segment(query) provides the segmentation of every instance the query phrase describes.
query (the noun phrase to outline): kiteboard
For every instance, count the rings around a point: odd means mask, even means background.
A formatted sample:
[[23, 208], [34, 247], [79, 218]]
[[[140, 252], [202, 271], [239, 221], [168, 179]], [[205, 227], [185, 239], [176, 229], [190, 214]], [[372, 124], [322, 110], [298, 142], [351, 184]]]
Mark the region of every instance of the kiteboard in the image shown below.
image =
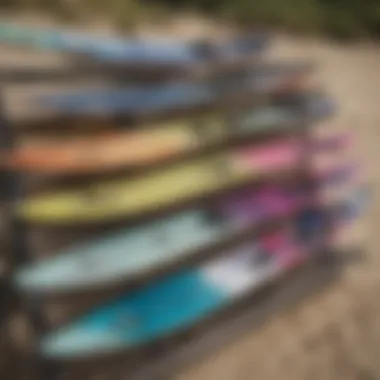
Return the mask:
[[236, 115], [216, 115], [163, 123], [150, 128], [87, 137], [43, 141], [19, 145], [11, 151], [0, 152], [0, 165], [25, 172], [49, 174], [76, 174], [102, 172], [115, 169], [139, 167], [161, 162], [188, 154], [208, 147], [222, 144], [230, 139], [244, 139], [249, 138], [258, 133], [269, 133], [277, 130], [286, 131], [304, 127], [303, 121], [306, 117], [317, 120], [327, 116], [332, 112], [333, 106], [328, 99], [318, 98], [310, 99], [306, 105], [305, 115], [289, 107], [269, 107], [243, 111]]
[[[122, 352], [142, 347], [166, 337], [183, 332], [205, 319], [212, 316], [253, 292], [258, 288], [283, 272], [305, 260], [313, 253], [313, 248], [304, 243], [300, 244], [298, 234], [291, 231], [286, 236], [271, 235], [260, 239], [230, 252], [226, 257], [220, 257], [197, 267], [173, 274], [146, 286], [136, 291], [130, 292], [96, 309], [72, 323], [53, 331], [42, 338], [38, 350], [40, 355], [47, 359], [63, 361], [94, 357]], [[357, 200], [355, 194], [350, 198], [337, 204], [328, 211], [336, 232], [349, 221], [357, 217], [362, 211], [361, 207], [356, 207], [357, 201], [362, 205], [361, 197]], [[316, 210], [308, 214], [309, 226], [316, 227], [320, 245], [326, 239], [323, 226], [327, 211]], [[314, 250], [320, 246], [315, 243]]]
[[[147, 275], [162, 267], [192, 255], [199, 250], [222, 240], [227, 240], [245, 229], [265, 221], [287, 216], [309, 205], [313, 205], [315, 200], [291, 189], [278, 185], [274, 186], [265, 186], [255, 191], [250, 190], [228, 197], [209, 209], [201, 208], [185, 211], [133, 229], [129, 229], [81, 246], [65, 250], [56, 254], [54, 258], [31, 264], [15, 272], [14, 286], [25, 294], [38, 296], [92, 290], [123, 281], [136, 279], [140, 276]], [[319, 192], [326, 187], [348, 182], [355, 173], [355, 167], [344, 166], [328, 170], [317, 177]]]
[[[31, 223], [64, 225], [108, 222], [156, 211], [174, 204], [190, 201], [247, 184], [263, 175], [271, 175], [286, 170], [290, 170], [300, 165], [305, 156], [305, 149], [297, 138], [290, 138], [277, 142], [215, 154], [166, 168], [131, 179], [97, 182], [82, 188], [30, 197], [20, 201], [16, 208], [17, 215], [23, 220]], [[329, 138], [325, 139], [321, 138], [314, 141], [315, 152], [335, 152], [336, 148]]]

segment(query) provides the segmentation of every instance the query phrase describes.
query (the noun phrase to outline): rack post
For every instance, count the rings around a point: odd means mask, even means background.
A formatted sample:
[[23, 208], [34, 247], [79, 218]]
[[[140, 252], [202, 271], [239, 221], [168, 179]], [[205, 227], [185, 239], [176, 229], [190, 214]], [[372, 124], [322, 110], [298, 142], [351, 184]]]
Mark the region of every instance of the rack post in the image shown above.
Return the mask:
[[[6, 283], [5, 291], [10, 292], [5, 299], [4, 309], [6, 310], [4, 314], [5, 319], [9, 315], [16, 300], [17, 295], [12, 293], [11, 286], [9, 286], [9, 277], [14, 270], [20, 265], [29, 262], [32, 257], [28, 239], [29, 229], [26, 223], [18, 218], [15, 211], [15, 207], [17, 203], [24, 195], [23, 182], [22, 174], [11, 170], [4, 169], [0, 173], [0, 189], [1, 199], [4, 204], [3, 214], [7, 221], [7, 226], [10, 249], [8, 253], [5, 283]], [[12, 129], [12, 124], [7, 115], [4, 102], [4, 90], [0, 89], [0, 149], [12, 149], [16, 144], [14, 133]], [[47, 324], [41, 312], [39, 300], [34, 300], [27, 303], [26, 307], [30, 323], [35, 333], [39, 336], [47, 329]], [[41, 369], [39, 379], [42, 380], [53, 380], [57, 378], [59, 372], [49, 366], [43, 365]]]

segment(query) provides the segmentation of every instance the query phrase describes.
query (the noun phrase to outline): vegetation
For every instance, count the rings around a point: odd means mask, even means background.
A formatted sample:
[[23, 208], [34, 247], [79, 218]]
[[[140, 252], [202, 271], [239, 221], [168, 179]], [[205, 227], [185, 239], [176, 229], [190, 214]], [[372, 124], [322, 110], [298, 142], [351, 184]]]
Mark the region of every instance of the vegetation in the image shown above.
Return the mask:
[[380, 37], [380, 1], [376, 0], [110, 0], [106, 1], [102, 0], [0, 0], [0, 6], [15, 9], [26, 8], [41, 9], [61, 16], [73, 18], [87, 10], [93, 13], [97, 13], [112, 18], [119, 26], [126, 27], [131, 26], [142, 17], [159, 15], [163, 12], [188, 10], [188, 9], [207, 13], [215, 17], [220, 17], [247, 26], [262, 25], [289, 28], [293, 30], [306, 32], [321, 33], [340, 38], [373, 37]]

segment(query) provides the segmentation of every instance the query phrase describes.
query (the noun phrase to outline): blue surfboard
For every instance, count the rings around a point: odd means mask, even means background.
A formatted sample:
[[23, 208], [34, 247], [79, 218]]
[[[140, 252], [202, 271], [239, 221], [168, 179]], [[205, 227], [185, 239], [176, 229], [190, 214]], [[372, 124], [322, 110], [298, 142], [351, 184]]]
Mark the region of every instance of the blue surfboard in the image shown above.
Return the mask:
[[64, 31], [65, 30], [38, 30], [2, 22], [0, 26], [0, 41], [10, 44], [71, 53], [80, 53], [108, 62], [116, 62], [125, 64], [160, 65], [184, 65], [195, 64], [207, 60], [210, 56], [222, 60], [234, 58], [262, 52], [268, 44], [268, 36], [262, 33], [256, 33], [255, 35], [237, 38], [220, 44], [202, 43], [187, 44], [169, 40], [153, 41], [139, 38], [129, 39], [116, 38]]
[[227, 78], [200, 83], [185, 81], [149, 86], [141, 86], [125, 89], [114, 89], [98, 91], [94, 90], [83, 92], [76, 91], [57, 95], [52, 94], [34, 99], [36, 105], [41, 106], [69, 115], [135, 114], [158, 111], [165, 111], [185, 107], [195, 107], [214, 103], [226, 96], [233, 98], [234, 93], [238, 96], [242, 94], [264, 93], [279, 90], [284, 86], [289, 87], [292, 77], [295, 81], [310, 72], [310, 65], [302, 63], [296, 64], [287, 64], [262, 66], [246, 74], [240, 76]]

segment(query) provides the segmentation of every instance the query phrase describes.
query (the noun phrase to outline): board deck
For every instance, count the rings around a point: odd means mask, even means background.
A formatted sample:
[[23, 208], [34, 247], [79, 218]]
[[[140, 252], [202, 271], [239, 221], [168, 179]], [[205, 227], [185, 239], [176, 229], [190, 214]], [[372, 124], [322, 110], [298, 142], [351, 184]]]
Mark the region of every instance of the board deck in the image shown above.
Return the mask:
[[135, 131], [130, 131], [62, 141], [62, 139], [19, 146], [12, 151], [0, 154], [0, 165], [25, 172], [35, 172], [49, 174], [74, 174], [100, 172], [127, 167], [138, 167], [160, 162], [182, 156], [197, 150], [225, 142], [232, 138], [249, 138], [259, 132], [264, 134], [277, 130], [288, 130], [305, 127], [302, 123], [305, 117], [318, 120], [329, 115], [332, 111], [333, 105], [326, 99], [322, 98], [311, 99], [306, 106], [305, 115], [290, 107], [269, 107], [244, 111], [232, 119], [227, 116], [219, 115], [163, 123], [154, 127]]
[[[268, 236], [232, 251], [225, 257], [212, 260], [196, 268], [176, 273], [136, 291], [127, 294], [89, 313], [75, 322], [50, 333], [41, 340], [39, 352], [45, 358], [57, 360], [68, 360], [114, 353], [143, 346], [163, 337], [184, 331], [201, 320], [212, 315], [253, 291], [283, 271], [307, 259], [308, 253], [312, 253], [310, 246], [299, 243], [297, 233], [291, 231]], [[329, 210], [330, 216], [334, 220], [335, 232], [350, 220], [356, 218], [362, 211], [362, 197], [355, 194]], [[324, 238], [323, 229], [325, 213], [317, 210], [312, 214], [307, 214], [310, 224], [319, 238], [319, 245]]]
[[[283, 186], [265, 186], [259, 190], [247, 192], [228, 197], [209, 210], [197, 209], [183, 212], [132, 230], [127, 230], [82, 246], [59, 252], [54, 258], [30, 265], [17, 271], [14, 278], [14, 284], [23, 294], [44, 295], [95, 289], [151, 273], [156, 270], [192, 254], [198, 250], [224, 239], [228, 239], [248, 227], [272, 219], [289, 215], [314, 201]], [[327, 171], [318, 178], [320, 190], [327, 187], [348, 182], [355, 173], [352, 167], [343, 166]]]
[[[18, 216], [29, 223], [55, 224], [81, 224], [111, 221], [126, 217], [131, 217], [151, 212], [174, 204], [209, 195], [218, 191], [246, 184], [260, 176], [291, 169], [300, 165], [302, 159], [305, 152], [298, 139], [290, 139], [268, 144], [222, 153], [184, 163], [133, 179], [101, 182], [76, 190], [31, 197], [19, 203], [16, 209]], [[324, 138], [315, 140], [316, 153], [327, 151], [336, 151], [335, 146], [330, 146], [328, 137], [323, 143]]]
[[52, 94], [36, 97], [32, 100], [33, 106], [46, 108], [66, 116], [70, 116], [141, 115], [152, 113], [162, 113], [180, 109], [190, 109], [198, 107], [205, 107], [226, 99], [230, 100], [239, 99], [257, 94], [263, 94], [287, 91], [291, 89], [302, 89], [307, 87], [310, 81], [309, 75], [313, 67], [308, 63], [273, 64], [261, 65], [253, 68], [248, 72], [241, 71], [232, 75], [216, 76], [202, 82], [192, 81], [179, 81], [167, 84], [162, 84], [151, 86], [140, 86], [124, 89], [114, 89], [95, 91], [75, 91], [62, 94]]
[[116, 62], [151, 65], [184, 65], [195, 64], [211, 58], [225, 60], [262, 52], [268, 44], [268, 36], [261, 33], [257, 33], [250, 36], [236, 38], [219, 44], [206, 42], [202, 43], [182, 43], [172, 40], [150, 40], [138, 38], [132, 39], [126, 39], [97, 35], [71, 32], [63, 30], [40, 30], [3, 22], [0, 22], [0, 42], [15, 45], [64, 52], [85, 54], [107, 62]]

